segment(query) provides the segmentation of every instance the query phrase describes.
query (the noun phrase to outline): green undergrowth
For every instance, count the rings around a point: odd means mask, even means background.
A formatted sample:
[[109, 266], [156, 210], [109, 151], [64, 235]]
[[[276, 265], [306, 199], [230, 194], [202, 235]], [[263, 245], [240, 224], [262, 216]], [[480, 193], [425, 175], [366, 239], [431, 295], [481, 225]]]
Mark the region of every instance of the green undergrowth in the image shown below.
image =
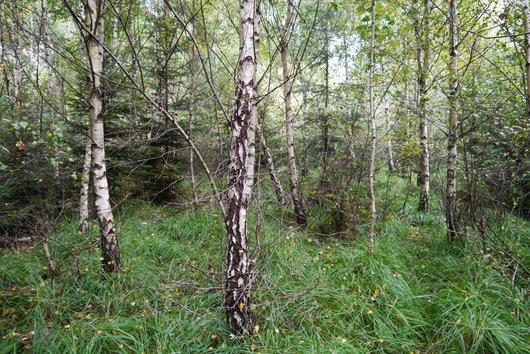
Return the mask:
[[[61, 276], [50, 278], [40, 244], [21, 250], [3, 250], [0, 262], [0, 353], [30, 352], [51, 353], [267, 353], [530, 353], [529, 313], [530, 303], [524, 292], [496, 270], [495, 263], [471, 253], [447, 248], [442, 217], [436, 207], [428, 214], [417, 214], [413, 200], [403, 205], [403, 196], [395, 196], [379, 224], [375, 255], [370, 258], [366, 253], [366, 239], [361, 235], [338, 238], [324, 237], [300, 230], [285, 222], [286, 212], [269, 204], [263, 208], [259, 235], [260, 247], [254, 269], [257, 275], [252, 290], [255, 334], [243, 339], [231, 338], [225, 325], [222, 290], [222, 270], [225, 233], [219, 213], [214, 209], [205, 208], [195, 212], [176, 213], [170, 208], [155, 207], [143, 204], [127, 207], [118, 217], [118, 229], [123, 260], [122, 272], [114, 275], [101, 274], [96, 227], [85, 235], [78, 235], [75, 219], [65, 220], [56, 227], [49, 243]], [[256, 221], [254, 216], [249, 227], [254, 231]]]

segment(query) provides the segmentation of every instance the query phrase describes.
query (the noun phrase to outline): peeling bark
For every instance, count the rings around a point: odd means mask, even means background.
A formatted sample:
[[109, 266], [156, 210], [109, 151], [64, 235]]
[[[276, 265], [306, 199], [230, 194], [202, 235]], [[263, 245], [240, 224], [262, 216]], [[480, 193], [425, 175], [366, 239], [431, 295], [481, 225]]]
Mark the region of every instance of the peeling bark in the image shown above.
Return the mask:
[[250, 304], [250, 290], [252, 279], [251, 265], [253, 261], [249, 258], [247, 218], [254, 178], [256, 114], [257, 94], [257, 57], [259, 38], [259, 0], [240, 0], [240, 54], [238, 62], [238, 74], [236, 80], [235, 108], [231, 121], [231, 133], [229, 179], [227, 194], [227, 205], [226, 224], [228, 236], [227, 268], [225, 294], [225, 305], [228, 325], [232, 334], [237, 335], [253, 332], [252, 318]]
[[85, 9], [85, 26], [91, 33], [86, 34], [85, 40], [88, 53], [88, 58], [91, 70], [90, 77], [90, 83], [89, 114], [91, 125], [92, 151], [92, 172], [95, 201], [95, 208], [97, 212], [100, 227], [101, 239], [102, 265], [104, 270], [108, 272], [118, 271], [120, 266], [120, 259], [118, 243], [112, 209], [110, 202], [110, 196], [106, 172], [104, 137], [103, 90], [101, 83], [103, 72], [103, 61], [104, 21], [104, 0], [88, 0], [84, 1]]

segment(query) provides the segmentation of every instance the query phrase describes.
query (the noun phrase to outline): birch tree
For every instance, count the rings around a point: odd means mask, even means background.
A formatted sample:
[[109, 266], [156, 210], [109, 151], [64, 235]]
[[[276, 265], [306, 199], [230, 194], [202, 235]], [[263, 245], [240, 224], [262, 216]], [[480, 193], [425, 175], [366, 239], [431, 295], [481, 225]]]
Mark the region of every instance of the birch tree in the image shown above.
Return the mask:
[[7, 67], [6, 52], [5, 46], [4, 29], [4, 17], [3, 0], [0, 0], [0, 62], [2, 73], [2, 83], [0, 91], [0, 94], [4, 94], [4, 89], [8, 97], [10, 95], [9, 80], [9, 75]]
[[[189, 121], [188, 134], [190, 139], [194, 139], [193, 134], [195, 115], [195, 99], [197, 84], [196, 55], [195, 47], [193, 45], [191, 49], [190, 60], [190, 72], [189, 105]], [[192, 193], [192, 205], [194, 210], [196, 210], [198, 206], [198, 200], [196, 183], [194, 165], [194, 152], [190, 147], [189, 152], [189, 156], [190, 174]], [[195, 36], [195, 25], [193, 19], [191, 23], [191, 30], [192, 36]], [[192, 4], [192, 13], [195, 13], [195, 9]]]
[[459, 227], [457, 217], [456, 194], [456, 174], [457, 152], [457, 144], [458, 134], [457, 130], [458, 124], [458, 90], [459, 86], [458, 77], [458, 65], [457, 42], [456, 34], [457, 28], [457, 5], [456, 0], [450, 0], [448, 4], [449, 8], [450, 55], [449, 70], [449, 83], [450, 87], [449, 98], [450, 107], [448, 127], [447, 162], [447, 183], [446, 190], [445, 211], [448, 240], [450, 244], [457, 239], [459, 235]]
[[526, 84], [526, 97], [527, 113], [527, 117], [530, 118], [530, 8], [527, 0], [523, 0], [523, 11], [525, 39], [525, 54], [526, 70], [525, 74]]
[[296, 223], [300, 226], [305, 227], [307, 223], [307, 218], [299, 186], [298, 175], [294, 143], [291, 97], [292, 89], [292, 80], [290, 77], [288, 51], [289, 37], [293, 19], [293, 9], [292, 0], [287, 0], [287, 11], [281, 45], [280, 49], [281, 53], [283, 80], [284, 107], [285, 111], [285, 120], [288, 158], [291, 192], [291, 196], [294, 208]]
[[[92, 144], [90, 128], [90, 121], [89, 123], [89, 128], [86, 135], [85, 150], [83, 162], [83, 166], [80, 181], [81, 179], [81, 183], [79, 205], [79, 215], [80, 219], [79, 224], [79, 232], [83, 232], [87, 229], [89, 221], [89, 201], [90, 179], [90, 174], [92, 163]], [[79, 109], [82, 113], [85, 107], [83, 93], [86, 88], [86, 83], [82, 76], [80, 76], [78, 86], [79, 84]], [[81, 62], [84, 66], [86, 64], [83, 59], [84, 57], [84, 43], [83, 36], [80, 36], [78, 43], [78, 54]], [[84, 19], [84, 6], [80, 5], [80, 17]]]
[[101, 238], [102, 265], [104, 270], [109, 272], [118, 271], [120, 266], [120, 257], [117, 237], [112, 209], [110, 202], [110, 198], [105, 159], [104, 132], [103, 91], [102, 83], [103, 69], [104, 18], [105, 0], [84, 0], [85, 12], [85, 28], [88, 32], [85, 36], [85, 43], [87, 50], [90, 73], [89, 115], [91, 128], [92, 150], [92, 172], [95, 200], [94, 200], [100, 228]]
[[12, 41], [14, 61], [13, 70], [13, 81], [14, 89], [13, 93], [15, 102], [14, 111], [17, 116], [21, 113], [22, 105], [22, 71], [21, 54], [23, 47], [21, 33], [22, 27], [20, 23], [20, 19], [18, 18], [19, 10], [18, 6], [15, 2], [13, 5], [15, 10], [13, 22], [13, 26], [11, 30]]
[[430, 154], [428, 142], [428, 126], [427, 119], [428, 87], [427, 82], [430, 62], [429, 61], [429, 29], [430, 23], [429, 19], [431, 9], [430, 0], [423, 0], [423, 9], [422, 24], [420, 21], [420, 8], [416, 0], [415, 5], [416, 14], [414, 24], [417, 43], [417, 51], [416, 55], [417, 67], [417, 75], [419, 94], [419, 137], [421, 150], [420, 157], [420, 193], [418, 211], [427, 211], [429, 204], [430, 176]]
[[256, 105], [257, 101], [257, 60], [259, 37], [259, 0], [240, 0], [240, 55], [238, 61], [238, 71], [236, 82], [235, 108], [230, 122], [231, 128], [229, 179], [227, 194], [226, 223], [228, 238], [227, 271], [226, 275], [225, 302], [228, 323], [232, 334], [240, 335], [246, 332], [252, 333], [253, 329], [250, 302], [250, 290], [252, 279], [251, 267], [254, 261], [249, 258], [249, 241], [247, 223], [247, 218], [254, 178], [255, 146], [255, 137], [257, 121]]
[[371, 155], [369, 177], [369, 183], [371, 203], [371, 220], [369, 234], [368, 254], [373, 255], [374, 249], [375, 227], [377, 215], [375, 189], [374, 185], [376, 161], [376, 149], [377, 141], [376, 130], [375, 103], [374, 90], [375, 86], [374, 77], [374, 71], [375, 67], [374, 63], [375, 51], [375, 38], [376, 4], [376, 0], [372, 0], [371, 11], [371, 31], [370, 54], [369, 79], [370, 121], [371, 147]]

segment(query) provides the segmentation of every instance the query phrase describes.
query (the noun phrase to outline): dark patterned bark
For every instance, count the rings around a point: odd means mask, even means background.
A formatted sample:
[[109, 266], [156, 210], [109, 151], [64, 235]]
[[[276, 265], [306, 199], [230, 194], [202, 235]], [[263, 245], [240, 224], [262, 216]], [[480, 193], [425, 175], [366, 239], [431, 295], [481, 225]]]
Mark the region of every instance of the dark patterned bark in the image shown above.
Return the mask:
[[231, 122], [231, 135], [229, 177], [227, 196], [226, 224], [228, 236], [227, 275], [225, 293], [225, 304], [228, 324], [232, 334], [237, 335], [253, 332], [250, 302], [250, 288], [252, 280], [251, 266], [252, 262], [249, 256], [247, 218], [253, 183], [255, 155], [256, 106], [257, 91], [256, 84], [257, 56], [259, 33], [259, 0], [241, 0], [240, 25], [240, 53], [236, 86], [235, 107]]
[[457, 111], [458, 103], [458, 60], [456, 44], [456, 23], [457, 9], [456, 0], [450, 0], [449, 5], [450, 27], [450, 74], [449, 78], [450, 82], [450, 92], [449, 96], [450, 102], [449, 127], [448, 135], [447, 156], [447, 184], [445, 208], [448, 241], [451, 243], [459, 238], [459, 226], [457, 216], [456, 193], [457, 188], [456, 181], [457, 151], [457, 139], [458, 115]]

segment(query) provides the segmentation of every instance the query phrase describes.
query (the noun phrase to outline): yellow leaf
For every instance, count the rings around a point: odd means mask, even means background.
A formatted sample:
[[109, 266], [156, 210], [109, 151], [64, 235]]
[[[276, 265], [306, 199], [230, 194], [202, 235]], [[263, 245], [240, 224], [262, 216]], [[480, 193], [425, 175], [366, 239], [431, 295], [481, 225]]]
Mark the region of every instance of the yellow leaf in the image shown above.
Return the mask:
[[246, 306], [245, 305], [244, 303], [240, 303], [239, 305], [240, 309], [242, 309]]

